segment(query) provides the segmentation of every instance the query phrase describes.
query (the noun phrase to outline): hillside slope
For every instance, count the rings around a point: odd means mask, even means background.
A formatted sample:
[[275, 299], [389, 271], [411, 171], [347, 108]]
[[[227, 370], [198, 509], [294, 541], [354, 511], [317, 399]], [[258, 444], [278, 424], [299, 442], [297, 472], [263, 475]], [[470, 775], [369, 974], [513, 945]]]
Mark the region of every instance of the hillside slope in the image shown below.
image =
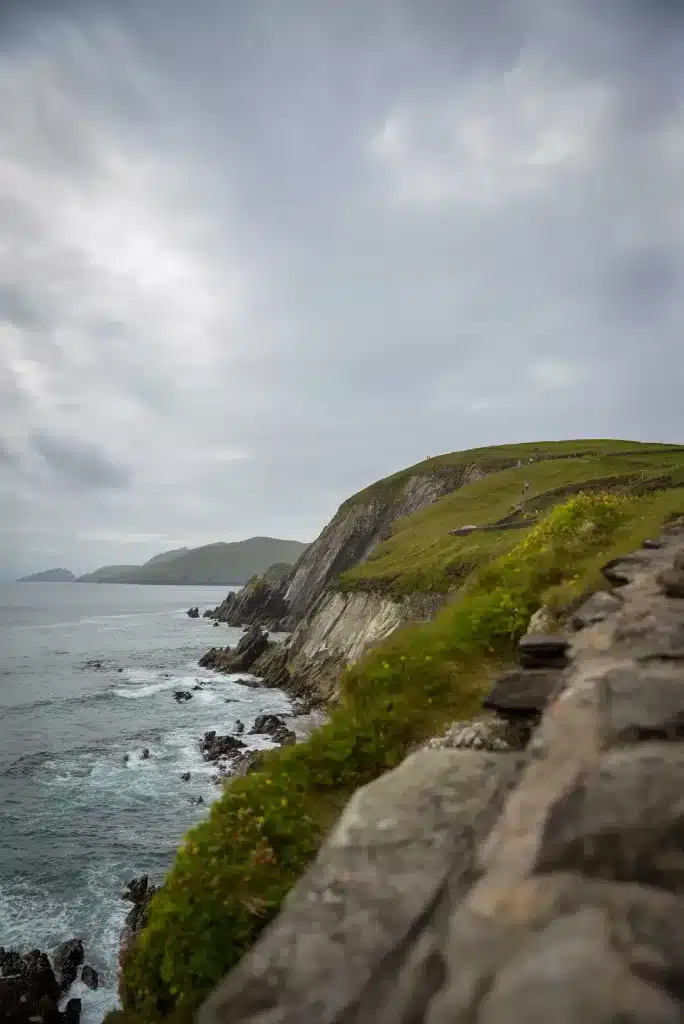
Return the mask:
[[254, 537], [240, 542], [220, 542], [191, 549], [181, 549], [156, 556], [141, 566], [107, 566], [79, 578], [80, 582], [96, 582], [177, 585], [243, 585], [252, 575], [264, 573], [276, 563], [286, 563], [291, 566], [308, 547], [303, 542], [267, 537]]
[[[302, 619], [313, 607], [328, 585], [348, 570], [364, 565], [369, 567], [343, 577], [345, 589], [368, 587], [398, 594], [417, 590], [447, 590], [469, 564], [473, 545], [455, 543], [448, 530], [462, 525], [494, 522], [508, 515], [521, 496], [525, 480], [531, 484], [524, 501], [533, 508], [548, 507], [572, 491], [559, 492], [555, 498], [550, 492], [562, 487], [581, 489], [583, 485], [599, 486], [601, 479], [623, 477], [626, 486], [637, 486], [642, 475], [649, 480], [684, 474], [684, 447], [621, 440], [587, 440], [529, 443], [481, 448], [439, 456], [404, 469], [367, 487], [345, 501], [323, 531], [283, 579], [278, 592], [287, 603], [294, 621]], [[499, 549], [496, 541], [491, 542], [492, 555]], [[452, 503], [444, 503], [449, 494]]]
[[20, 578], [17, 582], [74, 582], [76, 578], [71, 571], [63, 568], [55, 568], [28, 575]]

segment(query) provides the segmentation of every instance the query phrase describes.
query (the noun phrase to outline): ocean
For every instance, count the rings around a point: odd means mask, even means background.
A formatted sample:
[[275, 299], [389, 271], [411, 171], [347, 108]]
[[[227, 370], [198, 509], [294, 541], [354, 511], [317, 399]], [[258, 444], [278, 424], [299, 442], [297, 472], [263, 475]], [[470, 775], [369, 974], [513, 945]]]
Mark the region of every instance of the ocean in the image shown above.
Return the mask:
[[[277, 690], [242, 686], [233, 678], [197, 668], [198, 658], [212, 646], [236, 644], [242, 632], [201, 618], [193, 621], [185, 614], [189, 606], [214, 607], [231, 588], [32, 583], [0, 585], [0, 946], [27, 951], [35, 947], [50, 952], [62, 940], [80, 936], [84, 943], [87, 961], [100, 973], [100, 987], [95, 993], [76, 981], [69, 994], [83, 999], [82, 1024], [100, 1024], [106, 1011], [117, 1005], [116, 972], [120, 928], [131, 905], [120, 899], [126, 881], [145, 873], [155, 882], [162, 879], [186, 830], [205, 816], [220, 791], [210, 778], [217, 768], [202, 761], [197, 744], [205, 731], [234, 732], [238, 718], [248, 731], [258, 713], [288, 713], [291, 702]], [[178, 689], [191, 690], [193, 700], [177, 703], [172, 693]], [[242, 736], [255, 748], [271, 745], [266, 738]], [[192, 692], [197, 680], [203, 689]]]

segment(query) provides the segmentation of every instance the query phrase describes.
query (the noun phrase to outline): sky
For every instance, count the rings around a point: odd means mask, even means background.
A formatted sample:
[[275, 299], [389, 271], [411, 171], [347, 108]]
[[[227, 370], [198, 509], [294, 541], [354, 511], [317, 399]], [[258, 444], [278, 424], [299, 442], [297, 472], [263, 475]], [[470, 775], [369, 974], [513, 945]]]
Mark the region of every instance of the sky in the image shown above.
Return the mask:
[[374, 480], [431, 455], [489, 444], [586, 436], [684, 442], [684, 6], [677, 0], [197, 0], [4, 0], [0, 7], [0, 573], [5, 578], [58, 565], [83, 573], [101, 564], [140, 562], [163, 549], [264, 534], [312, 541], [343, 499]]

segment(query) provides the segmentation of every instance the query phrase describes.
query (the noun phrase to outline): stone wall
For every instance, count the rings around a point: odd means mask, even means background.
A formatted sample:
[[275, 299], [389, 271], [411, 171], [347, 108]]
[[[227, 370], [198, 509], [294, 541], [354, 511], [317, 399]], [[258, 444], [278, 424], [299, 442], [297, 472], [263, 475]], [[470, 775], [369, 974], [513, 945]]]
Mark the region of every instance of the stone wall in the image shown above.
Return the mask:
[[613, 594], [593, 597], [573, 618], [570, 635], [557, 641], [555, 664], [538, 664], [543, 645], [527, 638], [523, 668], [493, 689], [484, 720], [532, 723], [531, 738], [476, 750], [457, 728], [454, 741], [433, 742], [394, 770], [355, 794], [309, 872], [296, 884], [278, 917], [242, 962], [227, 976], [199, 1013], [199, 1024], [491, 1024], [646, 1024], [682, 1022], [684, 1016], [684, 525], [678, 524], [638, 552], [605, 569]]

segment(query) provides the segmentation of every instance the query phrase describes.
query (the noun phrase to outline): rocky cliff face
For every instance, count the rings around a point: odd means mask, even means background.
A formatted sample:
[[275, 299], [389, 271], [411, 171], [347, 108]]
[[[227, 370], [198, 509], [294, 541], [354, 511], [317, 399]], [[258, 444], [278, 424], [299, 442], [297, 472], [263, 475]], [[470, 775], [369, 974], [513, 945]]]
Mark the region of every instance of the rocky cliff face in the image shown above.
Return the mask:
[[387, 487], [383, 490], [370, 490], [367, 499], [352, 500], [342, 505], [333, 519], [282, 580], [279, 589], [295, 621], [301, 620], [314, 606], [332, 580], [345, 570], [366, 560], [381, 541], [387, 539], [393, 522], [430, 504], [456, 489], [485, 476], [485, 470], [475, 464], [465, 467], [451, 468], [409, 476], [398, 488]]
[[521, 644], [521, 668], [496, 684], [486, 703], [511, 720], [543, 712], [529, 742], [499, 744], [488, 750], [462, 749], [462, 739], [430, 745], [355, 794], [310, 871], [296, 885], [277, 920], [201, 1009], [198, 1024], [321, 1024], [502, 1024], [612, 1024], [619, 1022], [674, 1024], [684, 1018], [684, 898], [682, 891], [684, 727], [684, 524], [603, 570], [614, 592], [591, 600], [574, 615], [565, 637], [526, 638]]

